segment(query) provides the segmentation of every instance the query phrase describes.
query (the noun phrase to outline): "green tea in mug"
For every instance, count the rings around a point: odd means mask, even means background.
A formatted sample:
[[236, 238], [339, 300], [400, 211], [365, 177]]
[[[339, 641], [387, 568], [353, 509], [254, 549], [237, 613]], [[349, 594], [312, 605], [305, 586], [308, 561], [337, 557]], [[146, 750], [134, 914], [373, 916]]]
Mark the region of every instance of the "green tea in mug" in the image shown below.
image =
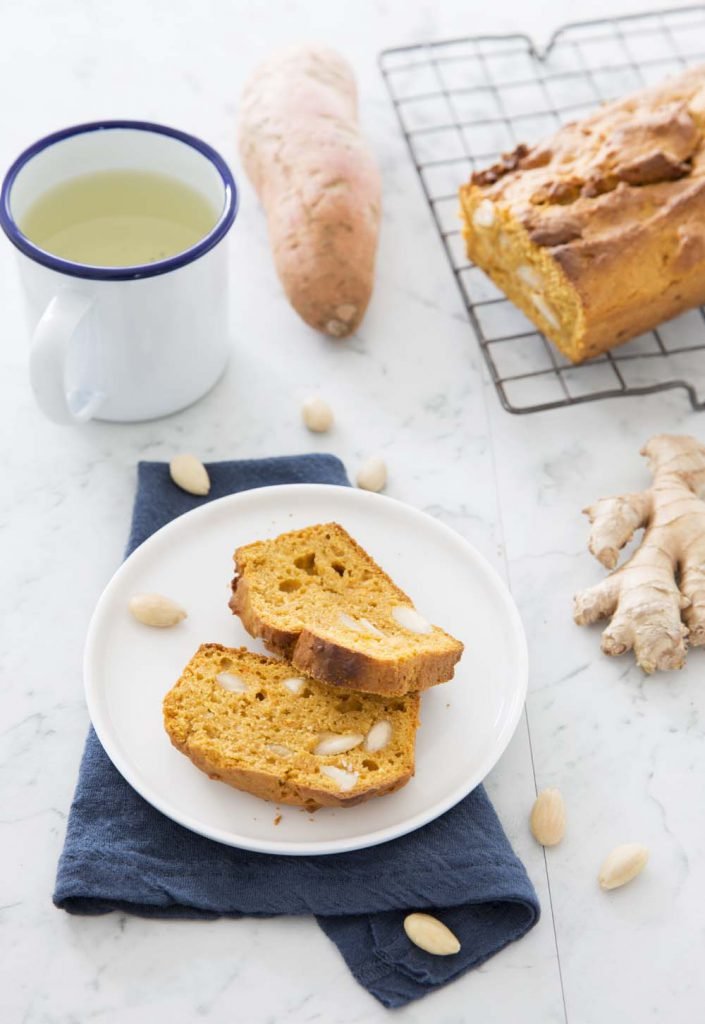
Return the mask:
[[20, 230], [37, 246], [54, 255], [76, 263], [106, 267], [121, 267], [143, 265], [171, 257], [193, 246], [214, 228], [219, 214], [199, 192], [180, 181], [163, 174], [136, 170], [107, 170], [75, 177], [58, 184], [36, 199], [19, 223]]

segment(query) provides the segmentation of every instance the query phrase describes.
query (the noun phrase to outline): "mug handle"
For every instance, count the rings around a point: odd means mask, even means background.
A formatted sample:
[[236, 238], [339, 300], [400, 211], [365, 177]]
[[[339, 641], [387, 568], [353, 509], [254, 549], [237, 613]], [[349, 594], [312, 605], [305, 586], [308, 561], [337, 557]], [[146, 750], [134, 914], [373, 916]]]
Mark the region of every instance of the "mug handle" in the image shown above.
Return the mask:
[[[77, 329], [92, 305], [92, 300], [79, 292], [68, 290], [59, 293], [50, 301], [35, 329], [30, 352], [30, 381], [35, 397], [42, 412], [54, 422], [64, 424], [83, 422], [91, 418], [105, 399], [105, 394], [97, 392], [67, 394], [65, 377], [67, 359], [71, 343]], [[81, 400], [77, 408], [77, 400]]]

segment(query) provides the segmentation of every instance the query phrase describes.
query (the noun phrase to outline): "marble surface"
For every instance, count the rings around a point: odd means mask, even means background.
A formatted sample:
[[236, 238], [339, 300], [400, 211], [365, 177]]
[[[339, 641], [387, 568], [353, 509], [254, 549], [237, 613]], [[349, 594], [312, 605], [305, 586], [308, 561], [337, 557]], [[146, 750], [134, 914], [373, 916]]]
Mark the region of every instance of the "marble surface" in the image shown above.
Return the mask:
[[[544, 917], [533, 933], [454, 985], [394, 1015], [402, 1021], [605, 1024], [620, 1020], [690, 1022], [700, 1018], [705, 995], [702, 904], [705, 897], [705, 697], [702, 652], [679, 675], [645, 679], [628, 658], [609, 660], [600, 654], [598, 631], [577, 629], [571, 622], [571, 595], [603, 574], [585, 549], [586, 525], [578, 510], [599, 495], [643, 486], [647, 476], [637, 452], [645, 438], [658, 431], [702, 432], [702, 421], [679, 391], [516, 418], [502, 411], [488, 379], [376, 68], [376, 53], [385, 46], [487, 31], [526, 31], [543, 38], [566, 17], [563, 3], [470, 5], [462, 0], [354, 2], [130, 0], [108, 5], [81, 0], [5, 0], [1, 7], [6, 43], [0, 68], [3, 115], [0, 167], [36, 137], [65, 124], [101, 117], [135, 117], [165, 121], [201, 135], [225, 153], [242, 181], [234, 145], [234, 122], [242, 79], [258, 57], [284, 41], [315, 36], [337, 46], [352, 60], [359, 79], [364, 127], [381, 161], [385, 210], [375, 296], [359, 335], [344, 344], [320, 337], [298, 321], [281, 294], [270, 260], [261, 212], [247, 183], [232, 240], [233, 350], [229, 372], [205, 400], [168, 420], [129, 426], [97, 424], [63, 430], [40, 418], [29, 393], [21, 306], [10, 245], [0, 244], [0, 408], [2, 416], [0, 706], [0, 959], [4, 972], [3, 1024], [188, 1021], [380, 1023], [388, 1014], [354, 982], [335, 950], [311, 920], [148, 922], [117, 914], [91, 919], [69, 917], [53, 909], [50, 895], [87, 723], [81, 684], [81, 647], [94, 602], [122, 557], [138, 458], [166, 459], [183, 448], [212, 459], [332, 449], [353, 474], [362, 457], [380, 452], [390, 464], [389, 494], [431, 512], [474, 543], [508, 579], [528, 630], [532, 669], [526, 716], [487, 786], [541, 896]], [[570, 819], [564, 844], [543, 854], [528, 834], [527, 817], [537, 786], [560, 786]], [[641, 840], [652, 849], [648, 869], [634, 885], [606, 896], [595, 884], [600, 860], [616, 843]], [[312, 438], [299, 423], [300, 400], [317, 389], [333, 403], [339, 423], [330, 437]], [[610, 2], [593, 0], [583, 16], [613, 13]]]

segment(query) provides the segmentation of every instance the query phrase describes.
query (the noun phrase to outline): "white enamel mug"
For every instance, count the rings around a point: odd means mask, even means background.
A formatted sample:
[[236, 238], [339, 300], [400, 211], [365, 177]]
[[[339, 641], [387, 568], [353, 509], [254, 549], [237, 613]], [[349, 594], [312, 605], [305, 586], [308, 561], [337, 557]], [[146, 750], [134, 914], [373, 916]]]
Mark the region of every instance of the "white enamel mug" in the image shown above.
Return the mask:
[[[31, 332], [30, 379], [39, 406], [50, 419], [64, 424], [92, 419], [127, 422], [161, 417], [192, 404], [213, 386], [225, 368], [228, 355], [228, 294], [226, 237], [237, 213], [238, 191], [228, 166], [215, 150], [193, 136], [161, 125], [134, 121], [110, 121], [70, 127], [42, 139], [22, 153], [7, 172], [0, 194], [0, 225], [17, 249]], [[44, 192], [69, 178], [98, 171], [126, 169], [164, 173], [199, 191], [220, 214], [212, 230], [190, 248], [167, 259], [141, 266], [103, 267], [86, 265], [59, 258], [33, 244], [18, 228], [28, 207]]]

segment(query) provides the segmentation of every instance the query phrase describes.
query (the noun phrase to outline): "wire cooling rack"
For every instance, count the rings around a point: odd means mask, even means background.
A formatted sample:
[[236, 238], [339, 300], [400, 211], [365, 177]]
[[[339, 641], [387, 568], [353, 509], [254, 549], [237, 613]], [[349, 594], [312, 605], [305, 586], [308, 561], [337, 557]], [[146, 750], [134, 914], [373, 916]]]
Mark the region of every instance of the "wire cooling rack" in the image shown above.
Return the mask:
[[541, 52], [526, 35], [473, 37], [390, 49], [380, 54], [380, 66], [426, 196], [503, 407], [513, 413], [528, 413], [614, 396], [641, 395], [673, 388], [685, 388], [694, 409], [705, 409], [705, 308], [693, 310], [580, 366], [571, 365], [466, 256], [458, 219], [458, 188], [476, 168], [487, 166], [520, 142], [530, 143], [551, 133], [564, 122], [581, 118], [600, 103], [641, 88], [705, 59], [705, 6], [698, 6], [571, 24], [559, 29]]

